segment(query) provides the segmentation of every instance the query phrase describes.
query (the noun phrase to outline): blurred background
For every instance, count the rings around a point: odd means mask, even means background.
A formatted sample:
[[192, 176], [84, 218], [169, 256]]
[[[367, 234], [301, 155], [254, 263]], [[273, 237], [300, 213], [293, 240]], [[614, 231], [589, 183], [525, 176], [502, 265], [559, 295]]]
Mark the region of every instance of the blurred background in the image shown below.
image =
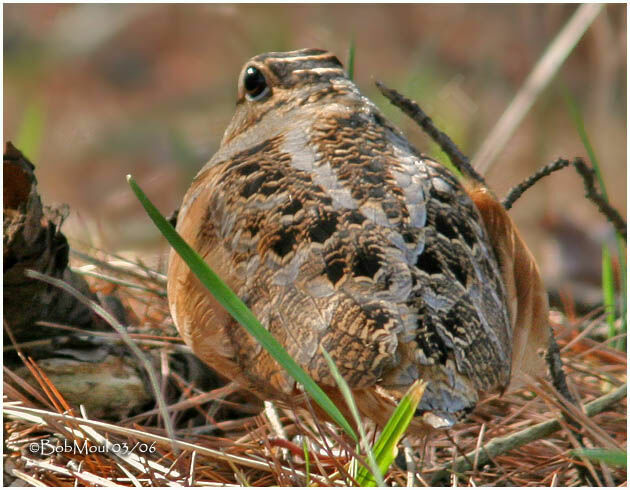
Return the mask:
[[[125, 175], [131, 173], [165, 215], [177, 208], [193, 176], [216, 150], [234, 109], [237, 75], [247, 59], [262, 52], [318, 47], [333, 51], [346, 64], [351, 39], [356, 44], [355, 82], [421, 150], [439, 159], [439, 150], [421, 131], [378, 93], [373, 82], [378, 79], [414, 99], [469, 157], [475, 154], [535, 64], [576, 9], [576, 5], [190, 5], [4, 4], [4, 141], [10, 140], [35, 163], [40, 192], [46, 204], [67, 203], [72, 209], [64, 230], [75, 248], [94, 246], [113, 252], [133, 252], [161, 265], [167, 249], [126, 184]], [[626, 214], [626, 86], [626, 5], [607, 5], [538, 99], [489, 172], [486, 179], [499, 196], [540, 167], [560, 157], [587, 156], [566, 99], [567, 93], [581, 110], [586, 130], [599, 160], [612, 204]], [[611, 228], [585, 198], [580, 178], [569, 168], [542, 181], [517, 203], [511, 213], [539, 261], [548, 284], [572, 294], [581, 293], [584, 284], [601, 280], [601, 244], [612, 237]]]

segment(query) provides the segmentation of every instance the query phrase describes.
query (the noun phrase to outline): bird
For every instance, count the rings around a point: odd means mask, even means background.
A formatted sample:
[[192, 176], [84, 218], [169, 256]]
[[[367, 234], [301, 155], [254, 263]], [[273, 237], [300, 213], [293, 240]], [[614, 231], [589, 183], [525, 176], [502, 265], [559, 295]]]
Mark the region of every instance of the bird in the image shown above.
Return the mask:
[[[540, 373], [539, 351], [548, 342], [547, 299], [536, 262], [507, 213], [486, 186], [460, 180], [443, 165], [418, 151], [358, 88], [335, 55], [319, 48], [260, 54], [247, 61], [239, 74], [235, 112], [213, 157], [199, 171], [185, 195], [177, 219], [177, 231], [238, 296], [303, 369], [341, 406], [345, 405], [321, 349], [327, 350], [351, 390], [361, 414], [383, 425], [398, 402], [416, 379], [427, 383], [410, 427], [415, 431], [448, 428], [463, 420], [486, 394], [503, 393], [519, 373]], [[219, 304], [172, 249], [169, 260], [167, 292], [170, 310], [181, 337], [206, 364], [260, 398], [294, 406], [301, 393], [299, 386], [280, 366]]]

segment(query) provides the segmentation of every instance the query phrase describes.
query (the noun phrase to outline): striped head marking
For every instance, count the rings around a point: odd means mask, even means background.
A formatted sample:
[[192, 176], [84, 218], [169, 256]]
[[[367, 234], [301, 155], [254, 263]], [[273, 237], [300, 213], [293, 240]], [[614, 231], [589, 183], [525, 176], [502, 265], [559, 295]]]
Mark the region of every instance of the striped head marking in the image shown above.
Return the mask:
[[327, 98], [350, 93], [358, 95], [358, 90], [348, 78], [342, 65], [335, 55], [327, 51], [319, 49], [305, 49], [289, 52], [272, 52], [259, 55], [249, 60], [244, 66], [239, 75], [236, 113], [225, 134], [222, 144], [226, 144], [240, 134], [249, 130], [264, 119], [263, 126], [267, 123], [270, 112], [278, 111], [278, 117], [284, 117], [293, 109], [321, 101]]
[[247, 62], [241, 72], [239, 79], [238, 104], [247, 101], [255, 102], [270, 97], [274, 97], [274, 92], [282, 93], [287, 90], [297, 90], [307, 87], [315, 87], [321, 84], [328, 84], [335, 79], [346, 79], [347, 77], [342, 65], [332, 53], [318, 49], [305, 49], [283, 53], [274, 52], [258, 55]]

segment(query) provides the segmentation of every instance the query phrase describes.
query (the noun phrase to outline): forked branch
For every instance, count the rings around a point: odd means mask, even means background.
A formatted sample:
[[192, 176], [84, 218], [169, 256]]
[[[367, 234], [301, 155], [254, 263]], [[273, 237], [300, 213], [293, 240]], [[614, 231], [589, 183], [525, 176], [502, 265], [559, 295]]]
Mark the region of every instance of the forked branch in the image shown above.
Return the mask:
[[502, 202], [503, 206], [509, 210], [516, 201], [521, 197], [523, 193], [534, 185], [538, 181], [554, 172], [562, 169], [572, 164], [578, 173], [582, 178], [585, 190], [585, 197], [595, 204], [599, 210], [614, 227], [619, 234], [627, 241], [627, 224], [618, 211], [611, 206], [602, 193], [597, 190], [595, 186], [594, 170], [590, 167], [580, 158], [576, 158], [572, 161], [560, 158], [555, 161], [545, 166], [541, 169], [510, 190], [508, 194]]
[[[512, 188], [502, 203], [506, 210], [510, 209], [523, 193], [541, 179], [560, 169], [573, 165], [582, 178], [586, 192], [585, 196], [597, 206], [599, 210], [627, 242], [627, 224], [618, 211], [611, 206], [603, 195], [595, 188], [594, 170], [590, 167], [580, 158], [576, 158], [572, 161], [561, 158], [547, 165], [519, 184]], [[406, 97], [395, 90], [387, 87], [381, 81], [376, 81], [376, 85], [384, 96], [393, 104], [414, 120], [423, 130], [430, 137], [437, 143], [459, 171], [466, 176], [487, 187], [484, 179], [472, 166], [469, 159], [463, 154], [449, 136], [437, 128], [431, 119], [416, 102]]]

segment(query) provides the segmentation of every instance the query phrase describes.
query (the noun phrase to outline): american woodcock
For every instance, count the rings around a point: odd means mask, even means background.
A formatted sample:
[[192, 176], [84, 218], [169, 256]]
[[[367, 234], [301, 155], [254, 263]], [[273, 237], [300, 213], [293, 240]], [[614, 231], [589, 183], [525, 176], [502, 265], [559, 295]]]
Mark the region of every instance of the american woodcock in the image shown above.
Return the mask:
[[[547, 300], [535, 262], [503, 208], [486, 189], [460, 183], [444, 166], [419, 153], [358, 89], [335, 56], [323, 50], [309, 49], [291, 52], [261, 54], [247, 62], [239, 77], [236, 111], [217, 152], [195, 178], [180, 208], [177, 230], [238, 295], [299, 364], [330, 394], [336, 394], [334, 381], [319, 347], [326, 349], [353, 390], [360, 412], [383, 424], [396, 402], [416, 379], [428, 381], [413, 427], [448, 427], [474, 408], [481, 394], [506, 390], [513, 373], [522, 369], [533, 372], [542, 364], [535, 351], [547, 342]], [[260, 345], [222, 309], [175, 252], [171, 252], [168, 276], [168, 295], [172, 315], [184, 340], [204, 362], [262, 398], [290, 402], [299, 392], [294, 382]]]

